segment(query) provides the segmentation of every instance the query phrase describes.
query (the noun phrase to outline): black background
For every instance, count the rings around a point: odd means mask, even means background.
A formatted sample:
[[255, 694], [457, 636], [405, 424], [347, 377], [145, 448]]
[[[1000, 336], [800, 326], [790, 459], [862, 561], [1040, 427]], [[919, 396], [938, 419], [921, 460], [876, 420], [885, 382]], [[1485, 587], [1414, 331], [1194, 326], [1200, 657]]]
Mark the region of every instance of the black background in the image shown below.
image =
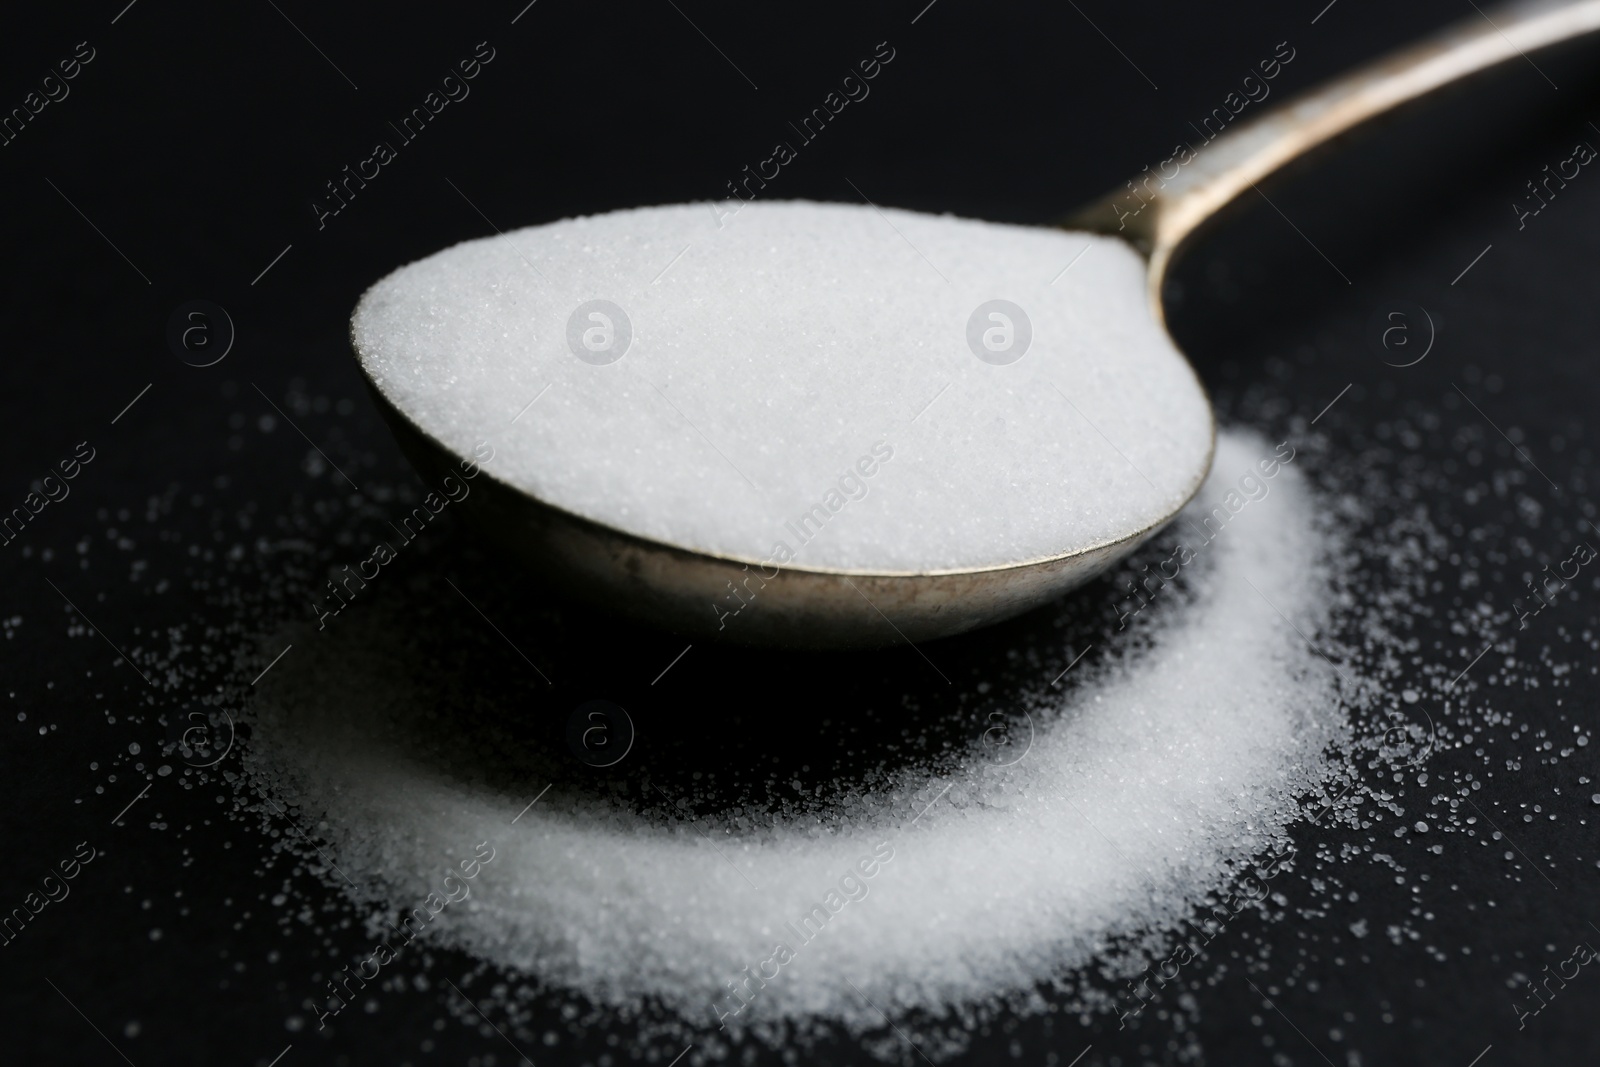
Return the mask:
[[[405, 464], [367, 399], [344, 339], [349, 312], [363, 289], [396, 265], [489, 231], [630, 205], [714, 199], [882, 40], [897, 50], [871, 91], [781, 174], [769, 196], [850, 201], [853, 183], [879, 204], [1043, 224], [1158, 161], [1281, 40], [1297, 49], [1274, 88], [1284, 96], [1453, 19], [1477, 16], [1458, 2], [1309, 4], [977, 5], [969, 0], [757, 9], [684, 2], [403, 5], [323, 9], [288, 0], [219, 6], [142, 0], [10, 14], [0, 51], [0, 108], [10, 109], [83, 40], [97, 56], [0, 154], [6, 338], [0, 480], [6, 507], [85, 438], [99, 451], [69, 499], [49, 507], [0, 557], [0, 615], [24, 620], [0, 646], [7, 698], [0, 763], [7, 862], [0, 874], [0, 906], [10, 908], [80, 839], [106, 853], [0, 957], [1, 1039], [17, 1062], [266, 1063], [293, 1039], [285, 1062], [513, 1062], [494, 1032], [453, 1023], [436, 1032], [438, 994], [348, 1026], [329, 1041], [283, 1030], [309, 983], [257, 962], [276, 931], [240, 922], [222, 901], [246, 879], [259, 845], [219, 830], [184, 843], [147, 825], [200, 821], [201, 799], [156, 794], [119, 827], [108, 825], [144, 776], [94, 790], [130, 733], [104, 721], [149, 710], [139, 682], [93, 632], [66, 633], [76, 619], [48, 578], [118, 644], [157, 642], [152, 623], [197, 609], [184, 582], [158, 594], [130, 558], [163, 540], [224, 544], [196, 510], [143, 520], [151, 496], [246, 492], [263, 514], [342, 492], [337, 473], [312, 469], [290, 428], [259, 436], [248, 425], [298, 396], [326, 398], [295, 421], [355, 481], [404, 478]], [[1225, 407], [1265, 380], [1305, 419], [1353, 384], [1323, 425], [1338, 449], [1388, 421], [1434, 412], [1448, 425], [1421, 445], [1439, 463], [1458, 450], [1451, 430], [1477, 417], [1450, 398], [1459, 382], [1531, 451], [1560, 491], [1529, 477], [1549, 509], [1584, 516], [1585, 436], [1600, 389], [1593, 366], [1600, 180], [1586, 174], [1521, 232], [1509, 204], [1578, 138], [1597, 143], [1593, 48], [1505, 69], [1422, 117], [1392, 124], [1298, 183], [1269, 187], [1281, 214], [1259, 203], [1190, 258], [1170, 290], [1174, 331]], [[1492, 1044], [1481, 1064], [1580, 1062], [1595, 1054], [1600, 981], [1587, 975], [1522, 1033], [1509, 1006], [1508, 976], [1563, 957], [1595, 917], [1593, 856], [1546, 882], [1454, 856], [1434, 876], [1501, 905], [1439, 917], [1448, 963], [1375, 939], [1358, 965], [1285, 991], [1272, 1011], [1241, 981], [1208, 990], [1201, 1054], [1109, 1029], [1023, 1027], [976, 1040], [972, 1058], [1066, 1062], [1092, 1042], [1085, 1064], [1202, 1057], [1206, 1062], [1467, 1063]], [[453, 104], [321, 230], [310, 204], [482, 40], [496, 51], [464, 101]], [[1427, 306], [1443, 325], [1439, 353], [1404, 374], [1384, 365], [1369, 345], [1370, 321], [1398, 299]], [[224, 305], [238, 331], [231, 354], [212, 368], [186, 367], [165, 343], [169, 315], [192, 298]], [[1567, 857], [1593, 845], [1593, 829], [1573, 819], [1518, 834], [1529, 855]], [[1589, 800], [1575, 778], [1596, 771], [1592, 748], [1559, 770], [1505, 789], [1561, 787], [1577, 817]], [[625, 671], [648, 679], [680, 644], [670, 637], [633, 634]], [[708, 677], [685, 663], [681, 699], [717, 715]], [[1549, 695], [1499, 693], [1517, 716], [1543, 722]], [[591, 1062], [604, 1047], [593, 1045], [533, 1050], [537, 1062]], [[1293, 920], [1260, 932], [1287, 958], [1297, 951]], [[1584, 672], [1567, 704], [1592, 709], [1594, 688]], [[1516, 467], [1510, 444], [1491, 434], [1484, 443]], [[835, 1062], [863, 1058], [845, 1043], [824, 1053]], [[1374, 866], [1370, 894], [1381, 896], [1390, 872]], [[845, 660], [845, 669], [882, 672], [882, 661]]]

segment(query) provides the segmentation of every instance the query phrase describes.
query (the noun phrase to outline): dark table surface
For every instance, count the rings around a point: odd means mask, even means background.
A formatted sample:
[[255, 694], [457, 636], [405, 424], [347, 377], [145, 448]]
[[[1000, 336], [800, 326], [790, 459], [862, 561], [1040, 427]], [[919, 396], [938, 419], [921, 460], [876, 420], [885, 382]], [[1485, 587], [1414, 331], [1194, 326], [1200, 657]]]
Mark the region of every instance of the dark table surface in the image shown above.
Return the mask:
[[[8, 334], [0, 479], [7, 509], [85, 441], [95, 458], [0, 554], [4, 710], [1, 909], [16, 907], [83, 841], [97, 856], [0, 954], [0, 1005], [8, 1063], [268, 1063], [290, 1046], [282, 1063], [517, 1063], [499, 1034], [450, 1006], [439, 984], [406, 988], [323, 1034], [291, 1029], [328, 950], [285, 925], [262, 889], [288, 877], [259, 821], [233, 817], [217, 775], [157, 774], [171, 719], [220, 683], [214, 651], [252, 639], [262, 539], [292, 516], [314, 559], [328, 560], [361, 512], [344, 477], [401, 492], [416, 484], [365, 392], [345, 344], [347, 316], [363, 288], [397, 264], [499, 229], [639, 204], [714, 199], [857, 60], [887, 40], [896, 54], [864, 99], [775, 181], [772, 196], [876, 203], [1014, 222], [1046, 222], [1155, 162], [1281, 41], [1295, 50], [1274, 91], [1299, 89], [1473, 10], [1465, 4], [1030, 5], [990, 8], [959, 0], [851, 7], [536, 2], [327, 10], [288, 0], [234, 6], [117, 1], [7, 15], [0, 110], [20, 106], [64, 60], [79, 65], [0, 150]], [[1225, 411], [1275, 433], [1343, 396], [1320, 427], [1334, 456], [1413, 432], [1412, 457], [1434, 468], [1417, 492], [1441, 529], [1491, 530], [1481, 590], [1440, 587], [1421, 634], [1456, 649], [1477, 640], [1451, 625], [1483, 601], [1501, 612], [1520, 591], [1519, 548], [1535, 509], [1550, 537], [1522, 558], [1549, 563], [1593, 510], [1585, 497], [1594, 423], [1600, 180], [1586, 172], [1521, 229], [1511, 204], [1579, 139], [1600, 145], [1592, 49], [1509, 66], [1474, 90], [1380, 132], [1247, 209], [1190, 257], [1169, 290], [1174, 331]], [[969, 1062], [1102, 1063], [1583, 1063], [1596, 1057], [1600, 980], [1588, 970], [1523, 1029], [1511, 1007], [1513, 981], [1597, 933], [1593, 745], [1495, 780], [1482, 796], [1516, 825], [1521, 864], [1467, 850], [1406, 855], [1431, 907], [1426, 938], [1365, 937], [1337, 967], [1306, 949], [1364, 917], [1404, 924], [1418, 904], [1381, 863], [1341, 873], [1362, 904], [1343, 909], [1293, 880], [1288, 918], [1245, 918], [1234, 933], [1273, 1003], [1239, 980], [1194, 981], [1194, 1017], [1119, 1033], [1113, 1021], [999, 1020], [972, 1038]], [[489, 48], [493, 61], [336, 215], [313, 206], [459, 60]], [[1581, 641], [1567, 686], [1497, 691], [1506, 757], [1528, 733], [1592, 722], [1596, 685]], [[715, 671], [748, 669], [731, 649], [684, 667], [662, 716], [720, 715], [759, 750], [765, 726], [730, 703]], [[173, 313], [196, 299], [225, 308], [233, 343], [215, 366], [186, 365], [168, 340]], [[1396, 368], [1372, 342], [1374, 318], [1421, 307], [1438, 323], [1438, 347], [1416, 367]], [[543, 1045], [536, 1027], [515, 1034], [540, 1064], [625, 1062], [598, 1031]], [[614, 688], [639, 692], [680, 641], [618, 627], [630, 654]], [[401, 567], [487, 569], [469, 530], [451, 528]], [[1592, 590], [1553, 607], [1546, 644], [1594, 626]], [[1518, 488], [1498, 494], [1449, 464], [1468, 449], [1485, 449]], [[893, 655], [832, 661], [848, 684], [869, 690], [901, 667]], [[843, 1035], [804, 1054], [825, 1063], [868, 1058]], [[339, 893], [300, 872], [295, 900], [337, 902]], [[437, 977], [463, 974], [472, 962], [442, 951], [425, 968]], [[1560, 820], [1523, 822], [1521, 805], [1537, 800]], [[142, 680], [121, 654], [173, 669]], [[878, 715], [858, 743], [899, 727]]]

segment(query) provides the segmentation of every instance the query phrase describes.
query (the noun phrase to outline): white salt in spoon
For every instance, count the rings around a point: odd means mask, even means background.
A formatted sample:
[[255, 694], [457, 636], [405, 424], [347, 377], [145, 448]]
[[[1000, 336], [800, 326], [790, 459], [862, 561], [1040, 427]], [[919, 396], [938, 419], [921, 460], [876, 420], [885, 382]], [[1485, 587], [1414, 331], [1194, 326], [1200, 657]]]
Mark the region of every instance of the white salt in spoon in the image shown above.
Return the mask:
[[680, 631], [746, 643], [804, 647], [859, 647], [951, 635], [1019, 614], [1091, 579], [1163, 527], [1198, 490], [1211, 464], [1214, 432], [1205, 393], [1166, 333], [1159, 294], [1175, 257], [1200, 227], [1257, 182], [1336, 134], [1471, 73], [1600, 28], [1600, 0], [1497, 10], [1230, 127], [1053, 229], [1007, 226], [861, 206], [754, 201], [641, 209], [555, 223], [458, 245], [389, 275], [365, 294], [352, 320], [352, 343], [381, 408], [434, 492], [396, 527], [409, 537], [457, 500], [518, 560], [600, 607]]

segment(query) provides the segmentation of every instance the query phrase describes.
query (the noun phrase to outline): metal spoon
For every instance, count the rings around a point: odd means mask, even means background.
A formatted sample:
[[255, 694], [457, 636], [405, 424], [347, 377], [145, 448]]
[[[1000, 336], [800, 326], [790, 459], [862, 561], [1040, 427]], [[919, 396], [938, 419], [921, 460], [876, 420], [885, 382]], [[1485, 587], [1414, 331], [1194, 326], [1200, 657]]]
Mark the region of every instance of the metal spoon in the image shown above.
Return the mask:
[[[1489, 67], [1600, 29], [1600, 0], [1526, 4], [1478, 16], [1233, 126], [1206, 144], [1170, 178], [1161, 175], [1114, 192], [1061, 223], [1064, 228], [1122, 237], [1147, 260], [1148, 296], [1158, 323], [1164, 324], [1161, 287], [1176, 258], [1199, 229], [1242, 193], [1312, 149], [1372, 118]], [[739, 643], [814, 648], [860, 647], [949, 636], [1018, 615], [1094, 578], [1143, 542], [1174, 516], [1095, 545], [1069, 545], [1050, 557], [979, 569], [914, 573], [869, 573], [789, 565], [762, 587], [757, 605], [724, 634]], [[709, 606], [760, 561], [714, 555], [624, 532], [555, 507], [485, 473], [471, 499], [486, 532], [521, 561], [583, 600], [640, 620], [693, 635], [717, 633]], [[412, 462], [424, 471], [448, 470], [461, 458], [416, 425], [369, 379], [376, 401]], [[1196, 472], [1188, 497], [1198, 490], [1210, 465], [1210, 455], [1173, 457]]]

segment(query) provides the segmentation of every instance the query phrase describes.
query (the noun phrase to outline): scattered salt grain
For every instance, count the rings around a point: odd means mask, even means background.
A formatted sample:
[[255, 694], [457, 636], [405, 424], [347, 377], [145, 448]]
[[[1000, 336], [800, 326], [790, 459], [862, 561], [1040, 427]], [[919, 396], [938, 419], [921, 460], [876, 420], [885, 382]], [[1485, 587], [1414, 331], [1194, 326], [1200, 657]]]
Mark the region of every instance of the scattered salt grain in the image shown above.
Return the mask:
[[[295, 628], [284, 683], [275, 694], [249, 684], [286, 649], [285, 622], [303, 616], [329, 570], [416, 500], [418, 487], [394, 457], [334, 451], [343, 471], [357, 476], [359, 495], [331, 468], [304, 481], [280, 513], [225, 476], [173, 486], [174, 521], [106, 537], [106, 509], [64, 536], [60, 558], [80, 536], [150, 554], [145, 606], [162, 621], [132, 626], [126, 651], [159, 688], [151, 692], [110, 649], [98, 647], [114, 683], [92, 693], [106, 744], [77, 800], [108, 814], [155, 786], [121, 827], [134, 825], [183, 846], [186, 861], [233, 862], [223, 903], [234, 930], [274, 924], [285, 937], [263, 958], [238, 959], [218, 987], [280, 1004], [284, 1026], [311, 1031], [323, 999], [330, 961], [356, 965], [417, 900], [417, 869], [457, 858], [474, 843], [451, 841], [439, 854], [387, 840], [446, 802], [461, 827], [489, 830], [482, 808], [515, 801], [503, 814], [508, 827], [547, 784], [552, 788], [513, 829], [499, 859], [526, 859], [523, 827], [603, 830], [675, 849], [695, 848], [734, 882], [708, 837], [753, 875], [801, 831], [821, 842], [886, 827], [936, 849], [954, 828], [1040, 808], [1040, 753], [1059, 753], [1075, 722], [1095, 722], [1093, 699], [1184, 645], [1168, 636], [1185, 630], [1227, 571], [1219, 551], [1257, 512], [1256, 501], [1119, 633], [1118, 610], [1137, 580], [1153, 581], [1177, 545], [1207, 540], [1185, 517], [1098, 584], [1005, 626], [927, 647], [948, 683], [910, 648], [859, 669], [834, 658], [754, 661], [698, 645], [663, 683], [656, 705], [628, 701], [644, 731], [632, 757], [600, 775], [544, 736], [580, 700], [647, 685], [682, 648], [619, 647], [606, 628], [537, 597], [513, 577], [474, 563], [470, 539], [431, 531], [404, 565], [345, 609], [336, 628]], [[1300, 446], [1291, 469], [1315, 484], [1317, 601], [1328, 605], [1329, 624], [1285, 610], [1337, 672], [1339, 708], [1324, 728], [1336, 740], [1297, 772], [1315, 784], [1293, 806], [1266, 796], [1258, 829], [1269, 838], [1286, 829], [1300, 848], [1258, 912], [1235, 919], [1166, 982], [1215, 894], [1175, 921], [1171, 911], [1196, 885], [1240, 884], [1225, 871], [1181, 878], [1120, 917], [1135, 931], [1075, 954], [1045, 940], [1012, 974], [1052, 975], [1018, 993], [998, 971], [957, 976], [945, 1012], [900, 1011], [939, 991], [910, 988], [884, 1015], [790, 1013], [774, 1000], [789, 977], [806, 977], [798, 958], [729, 1024], [780, 1047], [786, 1061], [825, 1047], [830, 1057], [940, 1063], [964, 1049], [1004, 1053], [1009, 1037], [1039, 1028], [1070, 1055], [1120, 1047], [1127, 1063], [1228, 1048], [1231, 1001], [1248, 975], [1270, 996], [1425, 973], [1468, 945], [1439, 939], [1445, 924], [1462, 929], [1542, 891], [1547, 878], [1563, 887], [1600, 866], [1589, 846], [1595, 791], [1586, 761], [1600, 616], [1591, 597], [1524, 628], [1508, 604], [1543, 560], [1560, 560], [1590, 530], [1556, 500], [1536, 525], [1519, 500], [1546, 489], [1525, 458], [1446, 388], [1441, 402], [1307, 425], [1328, 399], [1310, 387], [1284, 392], [1297, 364], [1278, 362], [1269, 380], [1218, 388], [1218, 408]], [[457, 1025], [498, 1046], [491, 1024], [522, 1048], [597, 1065], [758, 1059], [714, 1028], [711, 1005], [637, 1002], [561, 982], [563, 960], [509, 967], [526, 944], [468, 955], [429, 947], [385, 968], [379, 1009], [423, 1057]], [[336, 802], [332, 821], [291, 802], [326, 790], [294, 773], [301, 730], [285, 700], [331, 713], [309, 740], [337, 732], [340, 723], [375, 738], [373, 768], [394, 778], [381, 799], [424, 782], [427, 804], [352, 812]], [[1324, 996], [1300, 999], [1295, 1020], [1308, 1031], [1349, 1023], [1336, 1058], [1366, 1061], [1393, 1024], [1425, 1027], [1425, 1006], [1379, 1014]], [[487, 880], [424, 936], [441, 948], [510, 926], [475, 910], [493, 904], [515, 917], [521, 899]], [[813, 943], [877, 922], [902, 851]], [[993, 708], [1022, 736], [1032, 714], [1039, 751], [1003, 749], [1011, 768], [974, 740]], [[206, 721], [240, 742], [223, 762], [183, 754], [174, 731]], [[300, 382], [278, 399], [312, 436], [338, 438]], [[172, 530], [254, 529], [261, 537], [241, 561], [224, 545], [172, 536]], [[447, 575], [514, 639], [557, 687], [553, 691], [445, 580]], [[1141, 1003], [1137, 983], [1155, 976], [1150, 1007], [1128, 1024], [1141, 1032], [1118, 1040], [1120, 1010]], [[1470, 947], [1508, 986], [1524, 981], [1495, 944]], [[47, 709], [34, 695], [12, 742], [31, 744]], [[68, 611], [61, 620], [67, 640], [99, 646], [95, 632]], [[185, 908], [145, 916], [170, 936], [186, 934]], [[579, 973], [592, 975], [615, 957], [616, 938], [605, 936]], [[348, 765], [360, 755], [356, 736], [337, 736], [330, 766]], [[726, 907], [715, 871], [702, 886], [707, 910]], [[518, 871], [538, 899], [551, 892], [540, 871]], [[1014, 947], [1019, 919], [1002, 913], [999, 934]], [[1138, 839], [1116, 842], [1133, 862], [1149, 855]], [[140, 761], [174, 760], [164, 782]], [[692, 914], [673, 945], [706, 929]], [[1196, 813], [1221, 834], [1230, 814]], [[784, 748], [766, 743], [766, 723], [784, 733]], [[1149, 759], [1143, 746], [1129, 748], [1134, 769]], [[1040, 928], [1074, 928], [1048, 913]], [[1216, 658], [1219, 670], [1236, 668], [1234, 656]]]

